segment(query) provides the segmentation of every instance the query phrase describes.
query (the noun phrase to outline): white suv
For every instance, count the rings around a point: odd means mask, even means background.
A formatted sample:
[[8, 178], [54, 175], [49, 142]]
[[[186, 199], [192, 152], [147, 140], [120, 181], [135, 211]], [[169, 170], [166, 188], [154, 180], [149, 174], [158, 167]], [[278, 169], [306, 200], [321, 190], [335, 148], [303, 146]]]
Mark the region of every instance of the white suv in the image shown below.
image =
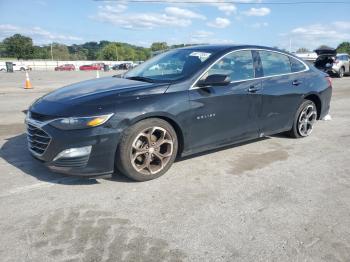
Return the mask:
[[332, 69], [337, 73], [339, 77], [343, 77], [345, 74], [349, 74], [350, 72], [350, 57], [348, 54], [344, 53], [342, 54], [337, 54], [336, 57], [335, 61], [333, 63]]

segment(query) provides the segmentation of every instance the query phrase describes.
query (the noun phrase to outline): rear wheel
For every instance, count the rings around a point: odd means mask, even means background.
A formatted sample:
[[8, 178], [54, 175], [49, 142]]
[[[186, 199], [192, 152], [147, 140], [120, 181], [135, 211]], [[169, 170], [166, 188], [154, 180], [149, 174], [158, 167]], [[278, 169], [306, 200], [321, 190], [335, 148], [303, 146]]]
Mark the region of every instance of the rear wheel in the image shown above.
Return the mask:
[[125, 133], [118, 148], [117, 157], [117, 169], [127, 176], [137, 181], [144, 181], [153, 179], [161, 176], [168, 170], [176, 158], [178, 146], [178, 142], [176, 134], [174, 130], [170, 124], [163, 120], [154, 118], [141, 121], [130, 127]]
[[299, 107], [295, 116], [293, 126], [289, 133], [290, 136], [296, 138], [300, 138], [309, 136], [312, 133], [314, 125], [317, 119], [317, 110], [316, 106], [313, 101], [308, 100], [304, 100]]

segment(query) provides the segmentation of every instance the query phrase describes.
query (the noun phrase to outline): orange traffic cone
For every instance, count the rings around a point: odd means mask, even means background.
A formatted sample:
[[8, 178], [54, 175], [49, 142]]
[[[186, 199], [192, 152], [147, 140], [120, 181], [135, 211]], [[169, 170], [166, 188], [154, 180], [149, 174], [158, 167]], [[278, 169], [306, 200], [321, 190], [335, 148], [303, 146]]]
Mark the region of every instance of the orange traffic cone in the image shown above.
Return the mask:
[[32, 89], [32, 85], [30, 81], [28, 72], [26, 70], [26, 78], [25, 85], [24, 89]]

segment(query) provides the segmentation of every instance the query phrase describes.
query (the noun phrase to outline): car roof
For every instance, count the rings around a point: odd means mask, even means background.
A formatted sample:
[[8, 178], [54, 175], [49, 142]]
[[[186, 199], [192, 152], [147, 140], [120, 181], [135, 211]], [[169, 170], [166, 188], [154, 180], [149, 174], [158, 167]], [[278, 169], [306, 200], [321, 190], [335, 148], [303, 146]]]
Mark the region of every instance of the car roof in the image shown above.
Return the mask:
[[196, 45], [184, 47], [183, 47], [179, 49], [191, 50], [213, 52], [229, 51], [233, 50], [244, 49], [263, 49], [287, 53], [287, 52], [282, 50], [265, 46], [255, 45], [239, 44], [241, 45], [225, 44], [211, 44], [209, 45]]

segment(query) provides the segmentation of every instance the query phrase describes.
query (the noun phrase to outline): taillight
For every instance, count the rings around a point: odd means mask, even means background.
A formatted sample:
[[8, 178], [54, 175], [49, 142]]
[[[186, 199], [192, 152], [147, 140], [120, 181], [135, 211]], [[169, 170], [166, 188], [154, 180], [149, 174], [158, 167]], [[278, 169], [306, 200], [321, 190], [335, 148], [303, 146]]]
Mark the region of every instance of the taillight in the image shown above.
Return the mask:
[[328, 87], [330, 87], [331, 89], [332, 85], [332, 79], [328, 76], [326, 76], [327, 81], [328, 83]]

